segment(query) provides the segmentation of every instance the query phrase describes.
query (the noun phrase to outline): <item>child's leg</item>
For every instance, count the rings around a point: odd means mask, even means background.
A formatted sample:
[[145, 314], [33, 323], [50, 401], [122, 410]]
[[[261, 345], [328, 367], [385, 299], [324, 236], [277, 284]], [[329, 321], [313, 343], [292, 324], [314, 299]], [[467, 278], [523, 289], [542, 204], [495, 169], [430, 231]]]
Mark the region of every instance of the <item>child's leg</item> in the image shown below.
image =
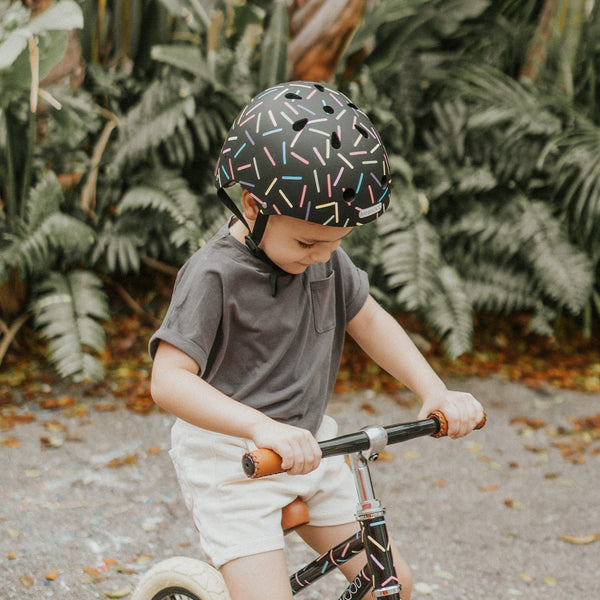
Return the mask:
[[222, 566], [220, 570], [224, 578], [232, 600], [292, 600], [292, 594], [283, 550], [276, 550], [235, 559]]
[[[314, 526], [306, 525], [297, 529], [298, 534], [315, 550], [320, 554], [327, 551], [334, 546], [354, 534], [358, 528], [355, 522], [336, 526]], [[392, 548], [397, 575], [402, 586], [401, 596], [402, 600], [408, 600], [411, 594], [412, 586], [412, 575], [409, 567], [400, 554], [395, 544], [392, 541]], [[348, 580], [351, 581], [365, 564], [366, 560], [363, 552], [339, 567]]]

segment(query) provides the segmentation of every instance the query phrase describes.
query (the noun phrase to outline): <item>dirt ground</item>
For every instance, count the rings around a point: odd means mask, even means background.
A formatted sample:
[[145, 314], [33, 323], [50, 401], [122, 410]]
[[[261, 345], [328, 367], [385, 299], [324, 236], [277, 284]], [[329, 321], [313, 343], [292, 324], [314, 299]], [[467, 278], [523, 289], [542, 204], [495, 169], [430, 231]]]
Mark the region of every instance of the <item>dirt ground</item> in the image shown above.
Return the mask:
[[[491, 378], [454, 381], [453, 387], [473, 392], [486, 407], [489, 422], [484, 429], [458, 441], [423, 438], [392, 447], [372, 468], [376, 492], [385, 505], [391, 531], [412, 569], [415, 583], [413, 598], [493, 600], [522, 597], [528, 600], [599, 599], [600, 558], [600, 439], [574, 428], [573, 419], [600, 414], [600, 395], [586, 395], [549, 388], [541, 391]], [[159, 412], [141, 416], [121, 408], [111, 412], [95, 410], [106, 398], [86, 399], [90, 409], [77, 416], [25, 406], [36, 413], [35, 420], [0, 433], [0, 599], [45, 598], [84, 600], [109, 597], [129, 597], [139, 578], [153, 564], [172, 555], [201, 556], [194, 529], [179, 492], [167, 452], [171, 417]], [[343, 434], [370, 424], [387, 424], [412, 420], [417, 412], [410, 395], [379, 396], [367, 391], [335, 396], [329, 407]], [[345, 586], [335, 575], [298, 596], [308, 599], [338, 598]], [[292, 569], [313, 556], [294, 533], [287, 538], [287, 558]]]

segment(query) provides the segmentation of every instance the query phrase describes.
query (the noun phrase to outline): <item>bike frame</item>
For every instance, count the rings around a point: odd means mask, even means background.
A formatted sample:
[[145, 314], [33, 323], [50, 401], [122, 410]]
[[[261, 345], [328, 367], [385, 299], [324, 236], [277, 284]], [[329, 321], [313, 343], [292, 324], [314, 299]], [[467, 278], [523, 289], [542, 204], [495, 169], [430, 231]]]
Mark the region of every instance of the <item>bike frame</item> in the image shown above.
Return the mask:
[[[290, 584], [294, 595], [307, 587], [360, 552], [365, 550], [367, 561], [365, 566], [349, 584], [338, 600], [360, 600], [372, 589], [374, 597], [383, 597], [392, 600], [400, 600], [401, 585], [398, 580], [393, 561], [391, 547], [385, 516], [385, 509], [375, 495], [368, 463], [376, 459], [383, 448], [389, 443], [396, 443], [424, 435], [437, 435], [441, 426], [436, 419], [428, 419], [416, 423], [396, 425], [389, 427], [368, 427], [358, 434], [340, 437], [320, 444], [324, 457], [336, 454], [349, 454], [359, 501], [356, 515], [360, 528], [358, 532], [316, 559], [290, 576]], [[359, 451], [352, 454], [347, 453], [352, 448]], [[366, 456], [362, 451], [367, 450]]]

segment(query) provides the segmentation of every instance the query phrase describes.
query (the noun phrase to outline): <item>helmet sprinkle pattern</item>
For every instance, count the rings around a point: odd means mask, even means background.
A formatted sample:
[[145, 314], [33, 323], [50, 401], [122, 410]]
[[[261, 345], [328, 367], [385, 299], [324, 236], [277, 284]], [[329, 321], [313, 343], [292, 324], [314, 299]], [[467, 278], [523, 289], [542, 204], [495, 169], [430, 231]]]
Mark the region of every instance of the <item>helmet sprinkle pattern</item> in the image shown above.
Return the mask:
[[316, 82], [295, 81], [277, 85], [262, 92], [250, 101], [237, 117], [223, 145], [215, 171], [215, 184], [219, 192], [237, 182], [248, 190], [263, 215], [285, 215], [324, 225], [350, 227], [364, 224], [378, 218], [389, 205], [391, 179], [388, 158], [380, 138], [368, 117], [342, 93]]

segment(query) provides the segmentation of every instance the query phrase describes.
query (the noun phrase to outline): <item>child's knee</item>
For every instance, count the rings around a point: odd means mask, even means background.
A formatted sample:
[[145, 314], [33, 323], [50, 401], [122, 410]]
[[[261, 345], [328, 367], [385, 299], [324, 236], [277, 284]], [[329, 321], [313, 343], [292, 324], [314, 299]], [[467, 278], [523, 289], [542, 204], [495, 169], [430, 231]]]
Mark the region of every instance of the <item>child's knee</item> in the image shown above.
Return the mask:
[[408, 565], [395, 547], [394, 550], [394, 563], [398, 579], [402, 587], [401, 596], [401, 600], [409, 600], [412, 590], [412, 573]]

